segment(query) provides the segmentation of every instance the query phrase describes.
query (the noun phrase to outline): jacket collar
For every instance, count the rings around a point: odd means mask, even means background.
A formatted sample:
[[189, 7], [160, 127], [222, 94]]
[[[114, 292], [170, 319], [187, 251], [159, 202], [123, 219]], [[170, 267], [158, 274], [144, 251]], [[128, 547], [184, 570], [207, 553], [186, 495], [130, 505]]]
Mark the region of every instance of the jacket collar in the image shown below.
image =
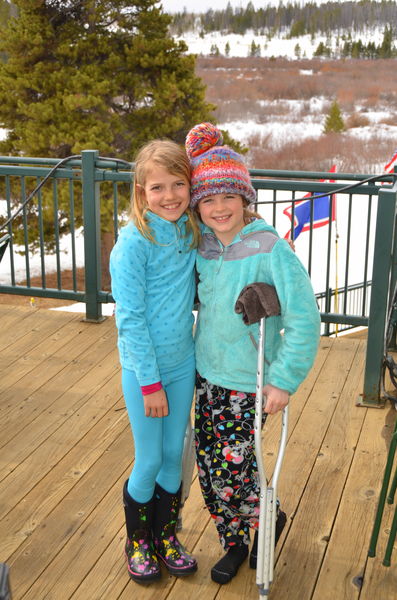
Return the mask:
[[[274, 228], [263, 219], [255, 218], [253, 220], [242, 228], [228, 246], [230, 246], [242, 240], [253, 233], [259, 231], [268, 230], [272, 232], [277, 234]], [[207, 226], [203, 224], [201, 230], [202, 235], [206, 235], [211, 236], [221, 244], [212, 229]]]
[[155, 213], [151, 211], [147, 211], [147, 216], [148, 222], [156, 226], [156, 224], [161, 227], [165, 228], [171, 225], [175, 225], [180, 226], [188, 220], [187, 214], [183, 214], [176, 222], [170, 221], [161, 217]]

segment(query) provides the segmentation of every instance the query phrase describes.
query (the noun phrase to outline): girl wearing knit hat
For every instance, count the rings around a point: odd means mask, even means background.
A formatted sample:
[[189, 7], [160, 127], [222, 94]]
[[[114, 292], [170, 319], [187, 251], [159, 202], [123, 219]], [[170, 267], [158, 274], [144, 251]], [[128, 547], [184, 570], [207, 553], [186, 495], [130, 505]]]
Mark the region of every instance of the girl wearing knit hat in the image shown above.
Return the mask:
[[[196, 264], [199, 277], [198, 292], [200, 307], [195, 341], [197, 375], [195, 432], [199, 480], [205, 502], [214, 520], [225, 554], [211, 570], [211, 579], [222, 584], [231, 580], [248, 555], [249, 531], [252, 527], [256, 532], [249, 565], [255, 568], [259, 509], [259, 485], [254, 446], [254, 430], [257, 351], [255, 345], [258, 335], [258, 324], [246, 326], [234, 309], [237, 298], [244, 287], [255, 282], [265, 282], [275, 287], [281, 305], [281, 315], [267, 319], [265, 350], [266, 359], [264, 395], [266, 415], [273, 414], [283, 409], [312, 366], [318, 346], [320, 321], [317, 305], [307, 272], [285, 240], [257, 214], [249, 210], [257, 197], [241, 155], [223, 144], [221, 131], [209, 123], [202, 123], [191, 130], [186, 139], [186, 149], [191, 163], [191, 207], [195, 209], [203, 224]], [[279, 510], [276, 528], [276, 540], [280, 535], [286, 521], [286, 514]]]
[[199, 227], [189, 207], [190, 195], [190, 167], [184, 148], [169, 140], [154, 140], [143, 147], [136, 158], [131, 221], [123, 228], [111, 253], [110, 268], [112, 280], [112, 291], [116, 304], [116, 319], [124, 398], [134, 438], [135, 460], [132, 471], [123, 488], [127, 536], [125, 551], [129, 576], [136, 582], [145, 583], [159, 579], [161, 574], [159, 561], [163, 562], [170, 573], [178, 576], [191, 574], [197, 570], [196, 560], [181, 545], [175, 533], [181, 497], [181, 469], [184, 438], [190, 413], [194, 389], [195, 369], [192, 310], [195, 293], [194, 269]]

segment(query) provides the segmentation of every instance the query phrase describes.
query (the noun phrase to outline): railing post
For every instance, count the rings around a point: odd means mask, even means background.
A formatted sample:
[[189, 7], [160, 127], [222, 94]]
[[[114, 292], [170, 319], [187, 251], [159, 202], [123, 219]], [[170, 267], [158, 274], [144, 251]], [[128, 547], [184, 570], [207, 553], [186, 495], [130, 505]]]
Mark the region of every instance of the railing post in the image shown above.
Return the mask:
[[363, 394], [358, 404], [365, 406], [380, 407], [384, 405], [384, 401], [380, 397], [380, 379], [382, 362], [389, 291], [389, 284], [393, 247], [394, 224], [395, 220], [397, 191], [395, 185], [392, 190], [380, 189], [378, 201], [373, 263], [370, 307]]
[[[325, 301], [325, 310], [326, 314], [331, 312], [331, 307], [332, 289], [333, 288], [329, 287], [327, 289]], [[326, 321], [325, 325], [324, 334], [322, 335], [329, 337], [330, 333], [330, 323]]]
[[[397, 236], [394, 234], [393, 252], [391, 272], [390, 283], [389, 290], [390, 288], [389, 304], [388, 308], [390, 309], [393, 301], [393, 296], [394, 290], [396, 286], [397, 280]], [[397, 347], [396, 332], [396, 328], [394, 328], [392, 339], [388, 350], [396, 351]], [[394, 231], [397, 232], [397, 212], [396, 210], [395, 220]], [[394, 168], [394, 173], [397, 177], [397, 165]]]
[[95, 162], [98, 155], [98, 150], [84, 150], [82, 153], [82, 181], [83, 203], [84, 241], [85, 285], [86, 321], [98, 323], [104, 320], [102, 313], [102, 306], [99, 300], [99, 294], [101, 287], [101, 257], [100, 212], [99, 184], [95, 179]]

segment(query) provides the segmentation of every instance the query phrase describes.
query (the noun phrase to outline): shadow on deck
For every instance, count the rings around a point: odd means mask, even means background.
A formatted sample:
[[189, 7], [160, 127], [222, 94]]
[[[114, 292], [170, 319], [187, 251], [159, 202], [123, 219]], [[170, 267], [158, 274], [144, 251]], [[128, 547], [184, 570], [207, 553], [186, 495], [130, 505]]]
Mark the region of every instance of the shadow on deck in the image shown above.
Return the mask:
[[[98, 326], [81, 322], [81, 315], [17, 306], [0, 305], [0, 361], [1, 369], [0, 392], [0, 561], [9, 564], [13, 600], [100, 600], [104, 599], [175, 600], [185, 596], [192, 600], [257, 599], [255, 573], [245, 564], [231, 584], [221, 587], [210, 580], [209, 569], [222, 553], [195, 479], [184, 513], [181, 538], [199, 560], [199, 571], [193, 576], [179, 581], [165, 574], [160, 582], [144, 588], [129, 581], [123, 559], [124, 527], [121, 491], [133, 459], [132, 439], [122, 396], [113, 317]], [[383, 567], [381, 563], [394, 507], [386, 507], [375, 560], [366, 556], [389, 441], [397, 413], [388, 405], [382, 410], [359, 408], [354, 405], [362, 388], [365, 341], [348, 336], [337, 339], [323, 339], [314, 368], [291, 402], [289, 439], [278, 491], [289, 520], [278, 546], [278, 559], [269, 600], [395, 600], [397, 593], [397, 550], [392, 558], [392, 567]], [[278, 416], [268, 420], [264, 432], [265, 464], [272, 468], [280, 424]]]

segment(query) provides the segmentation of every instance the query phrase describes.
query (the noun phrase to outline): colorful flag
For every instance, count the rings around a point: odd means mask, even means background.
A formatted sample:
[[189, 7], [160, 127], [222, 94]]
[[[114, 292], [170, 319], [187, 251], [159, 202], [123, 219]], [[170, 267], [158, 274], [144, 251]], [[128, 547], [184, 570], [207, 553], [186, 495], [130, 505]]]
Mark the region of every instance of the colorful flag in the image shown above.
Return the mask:
[[397, 165], [397, 149], [389, 162], [388, 162], [384, 168], [384, 172], [387, 173], [393, 173], [394, 171], [394, 166]]
[[[336, 206], [334, 194], [324, 196], [320, 193], [308, 193], [301, 199], [294, 202], [294, 204], [286, 208], [283, 212], [290, 220], [294, 219], [293, 237], [294, 241], [302, 232], [310, 230], [311, 226], [315, 228], [321, 227], [329, 224], [331, 215], [331, 221], [336, 221]], [[291, 239], [291, 227], [283, 238], [287, 239]], [[336, 172], [336, 165], [333, 165], [329, 171], [331, 173]], [[313, 196], [321, 196], [310, 200], [304, 199]], [[330, 182], [336, 181], [333, 179], [329, 179]], [[292, 208], [294, 205], [294, 212]], [[319, 181], [325, 181], [324, 179]]]

